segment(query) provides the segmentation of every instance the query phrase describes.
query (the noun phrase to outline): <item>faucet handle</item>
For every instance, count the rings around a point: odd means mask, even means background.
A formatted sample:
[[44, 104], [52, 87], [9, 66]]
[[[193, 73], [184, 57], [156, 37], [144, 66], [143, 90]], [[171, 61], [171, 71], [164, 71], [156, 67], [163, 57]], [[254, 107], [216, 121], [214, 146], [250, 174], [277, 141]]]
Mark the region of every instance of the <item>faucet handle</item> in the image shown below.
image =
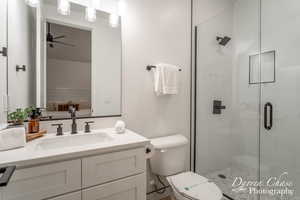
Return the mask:
[[76, 110], [75, 106], [71, 105], [70, 104], [68, 112], [71, 114], [71, 117], [75, 117], [76, 115]]
[[84, 123], [86, 124], [85, 127], [85, 133], [87, 133], [91, 132], [90, 129], [90, 124], [95, 122], [93, 121], [88, 121]]
[[52, 126], [57, 126], [57, 134], [55, 135], [59, 136], [63, 135], [63, 131], [62, 126], [64, 124], [61, 123], [59, 124], [52, 124]]

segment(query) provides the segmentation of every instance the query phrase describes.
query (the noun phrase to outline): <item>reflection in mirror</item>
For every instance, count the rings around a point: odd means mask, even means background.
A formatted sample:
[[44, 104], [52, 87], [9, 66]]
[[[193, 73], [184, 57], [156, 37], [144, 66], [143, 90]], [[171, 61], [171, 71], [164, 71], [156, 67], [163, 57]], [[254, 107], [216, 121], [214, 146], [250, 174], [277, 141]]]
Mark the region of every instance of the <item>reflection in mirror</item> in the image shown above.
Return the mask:
[[47, 99], [47, 116], [66, 117], [68, 116], [68, 111], [70, 106], [74, 106], [77, 111], [77, 115], [87, 117], [91, 115], [91, 31], [75, 28], [68, 26], [47, 22], [47, 54], [46, 58], [47, 62]]
[[62, 15], [57, 12], [57, 1], [49, 0], [41, 1], [41, 5], [36, 8], [29, 7], [23, 0], [10, 0], [8, 4], [8, 47], [9, 51], [8, 68], [8, 78], [9, 108], [11, 112], [18, 108], [25, 108], [31, 106], [43, 108], [43, 118], [59, 119], [64, 118], [70, 118], [68, 111], [69, 105], [76, 107], [78, 117], [90, 117], [113, 116], [121, 115], [121, 66], [122, 62], [121, 47], [121, 25], [114, 27], [110, 26], [108, 13], [97, 10], [97, 17], [96, 21], [92, 22], [87, 21], [85, 17], [85, 7], [71, 2], [71, 11], [70, 15]]

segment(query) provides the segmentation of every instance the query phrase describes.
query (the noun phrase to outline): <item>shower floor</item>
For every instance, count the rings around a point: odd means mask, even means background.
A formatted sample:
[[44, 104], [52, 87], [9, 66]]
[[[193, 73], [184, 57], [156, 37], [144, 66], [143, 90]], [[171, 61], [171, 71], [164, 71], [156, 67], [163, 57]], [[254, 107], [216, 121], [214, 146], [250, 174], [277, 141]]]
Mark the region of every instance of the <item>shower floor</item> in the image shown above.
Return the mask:
[[[206, 177], [212, 181], [222, 190], [223, 194], [225, 194], [231, 198], [235, 200], [257, 200], [258, 198], [254, 195], [250, 195], [247, 193], [237, 193], [233, 191], [232, 190], [232, 185], [234, 181], [235, 177], [242, 177], [245, 179], [250, 180], [247, 178], [252, 177], [247, 173], [240, 170], [236, 171], [235, 171], [230, 168], [227, 169], [216, 171], [212, 173], [206, 174]], [[221, 175], [223, 175], [227, 178], [222, 178], [218, 176]], [[231, 173], [234, 171], [236, 173]], [[225, 198], [223, 199], [227, 199], [228, 200], [229, 199]]]
[[[242, 177], [244, 181], [245, 180], [256, 180], [257, 175], [246, 170], [244, 170], [228, 168], [229, 169], [225, 169], [204, 175], [213, 182], [222, 190], [223, 194], [225, 194], [234, 200], [259, 200], [258, 196], [256, 195], [249, 194], [248, 191], [242, 192], [236, 192], [232, 191], [232, 185], [236, 177]], [[299, 198], [289, 198], [285, 197], [281, 198], [277, 196], [273, 196], [265, 195], [266, 196], [261, 196], [260, 200], [295, 200]], [[220, 174], [225, 176], [227, 178], [222, 178], [219, 176]], [[224, 197], [222, 200], [227, 200], [229, 199]]]

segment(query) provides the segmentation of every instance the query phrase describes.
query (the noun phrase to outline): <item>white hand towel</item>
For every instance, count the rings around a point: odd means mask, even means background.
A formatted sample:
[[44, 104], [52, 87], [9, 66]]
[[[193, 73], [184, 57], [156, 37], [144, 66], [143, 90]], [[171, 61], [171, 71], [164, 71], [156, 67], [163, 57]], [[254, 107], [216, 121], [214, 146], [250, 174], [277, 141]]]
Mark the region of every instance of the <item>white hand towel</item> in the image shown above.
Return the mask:
[[3, 151], [11, 149], [19, 148], [20, 147], [24, 147], [26, 143], [25, 128], [23, 127], [20, 127], [16, 128], [11, 128], [0, 131], [0, 151]]
[[157, 66], [163, 70], [161, 70], [162, 74], [162, 90], [163, 94], [167, 95], [168, 94], [178, 94], [178, 74], [179, 68], [176, 66], [168, 64], [160, 64]]
[[153, 69], [154, 77], [154, 90], [157, 96], [163, 95], [162, 79], [163, 70], [162, 66], [157, 66], [157, 67]]
[[176, 66], [168, 64], [165, 64], [161, 63], [163, 64], [158, 64], [154, 70], [153, 68], [154, 76], [154, 90], [157, 95], [158, 96], [163, 95], [174, 94], [178, 94], [178, 74], [179, 68]]

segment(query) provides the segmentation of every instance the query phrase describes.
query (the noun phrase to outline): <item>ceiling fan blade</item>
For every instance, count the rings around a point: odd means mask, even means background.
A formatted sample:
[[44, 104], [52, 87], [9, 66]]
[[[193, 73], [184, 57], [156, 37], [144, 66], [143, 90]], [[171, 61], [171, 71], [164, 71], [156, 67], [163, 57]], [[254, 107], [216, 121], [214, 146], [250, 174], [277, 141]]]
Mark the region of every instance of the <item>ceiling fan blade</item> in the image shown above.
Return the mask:
[[63, 42], [59, 41], [53, 41], [53, 43], [61, 44], [66, 46], [75, 47], [75, 45]]
[[61, 39], [67, 37], [64, 35], [60, 35], [62, 36], [57, 36], [52, 39]]

